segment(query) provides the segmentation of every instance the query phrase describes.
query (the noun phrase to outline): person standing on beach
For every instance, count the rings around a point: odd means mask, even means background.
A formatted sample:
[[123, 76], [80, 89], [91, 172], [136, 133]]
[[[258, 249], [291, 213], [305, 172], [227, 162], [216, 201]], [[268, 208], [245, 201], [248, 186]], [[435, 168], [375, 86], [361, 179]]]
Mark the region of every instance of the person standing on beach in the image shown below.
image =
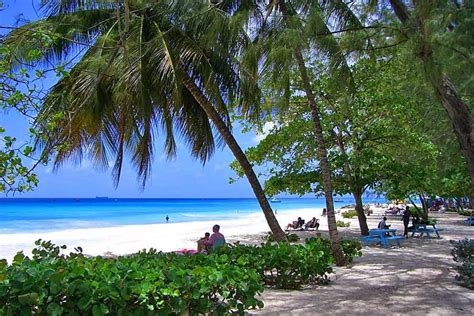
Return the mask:
[[404, 226], [404, 237], [408, 238], [408, 227], [410, 219], [410, 215], [409, 206], [406, 206], [405, 212], [404, 213], [402, 217], [402, 219]]
[[165, 219], [168, 224], [169, 220], [169, 218], [168, 214], [165, 218]]

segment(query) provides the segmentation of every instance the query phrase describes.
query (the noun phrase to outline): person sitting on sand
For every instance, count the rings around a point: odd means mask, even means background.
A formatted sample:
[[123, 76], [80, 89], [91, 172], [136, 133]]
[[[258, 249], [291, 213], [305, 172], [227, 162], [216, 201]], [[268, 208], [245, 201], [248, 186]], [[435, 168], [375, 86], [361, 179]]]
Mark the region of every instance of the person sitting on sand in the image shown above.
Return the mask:
[[220, 226], [216, 224], [212, 227], [213, 233], [205, 243], [204, 241], [204, 245], [207, 246], [210, 251], [213, 251], [220, 247], [224, 246], [226, 242], [225, 239], [224, 235], [219, 232], [220, 228]]
[[318, 219], [315, 218], [317, 217], [313, 217], [312, 219], [305, 224], [305, 228], [306, 230], [310, 228], [313, 228], [318, 229], [319, 227]]
[[387, 225], [386, 222], [387, 218], [384, 216], [382, 220], [380, 221], [378, 225], [378, 229], [389, 229], [390, 225]]
[[288, 224], [286, 229], [288, 230], [290, 228], [296, 229], [301, 228], [303, 227], [304, 221], [301, 217], [298, 217], [297, 221], [293, 221], [293, 222]]
[[207, 231], [204, 236], [205, 237], [200, 238], [197, 242], [197, 251], [199, 252], [203, 252], [201, 251], [207, 250], [205, 244], [209, 239], [210, 235], [209, 231], [208, 233]]

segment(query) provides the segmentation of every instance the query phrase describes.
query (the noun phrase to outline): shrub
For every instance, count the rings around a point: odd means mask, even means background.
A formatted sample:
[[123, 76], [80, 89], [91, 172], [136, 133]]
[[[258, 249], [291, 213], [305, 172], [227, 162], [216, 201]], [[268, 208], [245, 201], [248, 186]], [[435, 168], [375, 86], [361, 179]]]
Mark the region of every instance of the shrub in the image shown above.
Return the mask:
[[325, 243], [320, 241], [303, 245], [296, 245], [285, 242], [273, 243], [268, 243], [258, 246], [235, 244], [223, 250], [231, 259], [236, 266], [253, 269], [257, 271], [263, 283], [268, 286], [287, 289], [295, 289], [300, 288], [304, 285], [316, 283], [320, 280], [325, 277], [327, 272], [332, 272], [333, 258]]
[[459, 215], [466, 216], [471, 216], [472, 212], [471, 210], [459, 210], [458, 213]]
[[[231, 245], [226, 249], [221, 250], [220, 253], [229, 257], [236, 265], [257, 270], [263, 283], [267, 286], [288, 289], [297, 289], [309, 284], [323, 284], [328, 282], [327, 274], [332, 272], [332, 267], [334, 260], [332, 254], [330, 241], [322, 238], [312, 238], [306, 240], [304, 245], [293, 245], [285, 242], [275, 243], [267, 243], [259, 246], [238, 244]], [[360, 256], [362, 247], [359, 240], [343, 240], [342, 245], [343, 251], [350, 263], [355, 255]]]
[[351, 218], [355, 216], [357, 216], [357, 214], [356, 210], [350, 210], [346, 211], [342, 213], [341, 214], [343, 218]]
[[361, 252], [362, 247], [362, 243], [357, 239], [350, 239], [346, 240], [342, 240], [341, 243], [342, 249], [348, 263], [352, 262], [354, 257], [357, 256], [362, 256], [362, 250]]
[[97, 257], [85, 258], [80, 249], [68, 255], [60, 254], [66, 246], [58, 247], [49, 242], [38, 241], [31, 260], [19, 252], [9, 266], [4, 259], [0, 265], [0, 315], [32, 315], [44, 314], [59, 315], [63, 314], [78, 315], [112, 315], [181, 314], [188, 313], [192, 314], [205, 313], [225, 314], [235, 312], [243, 314], [245, 310], [263, 306], [262, 302], [255, 297], [263, 291], [260, 278], [255, 269], [233, 265], [228, 257], [222, 256], [197, 254], [192, 256], [157, 252], [153, 250], [141, 252], [134, 255], [115, 259]]
[[450, 241], [454, 246], [451, 252], [454, 261], [458, 263], [456, 267], [457, 272], [459, 273], [455, 278], [463, 284], [466, 288], [474, 289], [474, 239], [466, 239], [458, 241]]
[[350, 224], [348, 221], [347, 223], [343, 221], [339, 220], [336, 222], [336, 226], [339, 227], [349, 227], [350, 225]]
[[[297, 234], [291, 233], [285, 233], [286, 237], [288, 242], [297, 242], [301, 239], [300, 238]], [[274, 236], [271, 232], [268, 232], [267, 234], [262, 237], [262, 239], [266, 242], [275, 242], [276, 240]]]

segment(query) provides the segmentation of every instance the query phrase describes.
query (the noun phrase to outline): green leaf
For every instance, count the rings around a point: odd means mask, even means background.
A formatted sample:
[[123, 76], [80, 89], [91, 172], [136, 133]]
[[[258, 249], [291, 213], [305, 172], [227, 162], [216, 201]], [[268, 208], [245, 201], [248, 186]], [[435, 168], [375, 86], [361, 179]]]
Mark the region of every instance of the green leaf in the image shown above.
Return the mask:
[[19, 303], [23, 305], [32, 305], [37, 303], [38, 299], [38, 293], [34, 292], [26, 294], [20, 295], [19, 294], [18, 299]]

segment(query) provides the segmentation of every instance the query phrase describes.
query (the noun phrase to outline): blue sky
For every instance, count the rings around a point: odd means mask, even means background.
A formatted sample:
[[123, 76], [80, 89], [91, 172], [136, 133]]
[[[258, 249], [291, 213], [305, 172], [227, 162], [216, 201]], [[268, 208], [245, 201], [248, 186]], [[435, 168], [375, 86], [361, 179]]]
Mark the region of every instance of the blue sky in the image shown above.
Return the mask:
[[[177, 158], [171, 161], [167, 160], [159, 149], [161, 147], [158, 142], [152, 169], [152, 176], [143, 192], [136, 178], [135, 170], [127, 162], [124, 166], [121, 181], [117, 189], [114, 188], [110, 170], [102, 171], [96, 170], [91, 162], [86, 160], [79, 165], [67, 163], [57, 171], [53, 171], [50, 166], [40, 166], [36, 171], [40, 181], [39, 187], [33, 191], [15, 196], [19, 197], [86, 197], [105, 196], [114, 197], [172, 198], [211, 197], [253, 197], [252, 191], [245, 178], [233, 184], [228, 183], [229, 177], [236, 176], [228, 166], [233, 159], [231, 152], [227, 147], [218, 150], [209, 162], [204, 166], [199, 162], [192, 159], [183, 145], [178, 145], [178, 151]], [[14, 0], [5, 0], [4, 5], [4, 10], [0, 12], [0, 26], [12, 26], [20, 19], [33, 20], [38, 19], [37, 11], [32, 7], [32, 3], [38, 1]], [[0, 125], [6, 129], [8, 134], [17, 138], [19, 142], [27, 140], [28, 123], [25, 118], [13, 112], [0, 112]], [[258, 137], [253, 133], [241, 134], [239, 126], [234, 126], [235, 137], [243, 149], [258, 143]], [[52, 84], [48, 82], [44, 85]]]

